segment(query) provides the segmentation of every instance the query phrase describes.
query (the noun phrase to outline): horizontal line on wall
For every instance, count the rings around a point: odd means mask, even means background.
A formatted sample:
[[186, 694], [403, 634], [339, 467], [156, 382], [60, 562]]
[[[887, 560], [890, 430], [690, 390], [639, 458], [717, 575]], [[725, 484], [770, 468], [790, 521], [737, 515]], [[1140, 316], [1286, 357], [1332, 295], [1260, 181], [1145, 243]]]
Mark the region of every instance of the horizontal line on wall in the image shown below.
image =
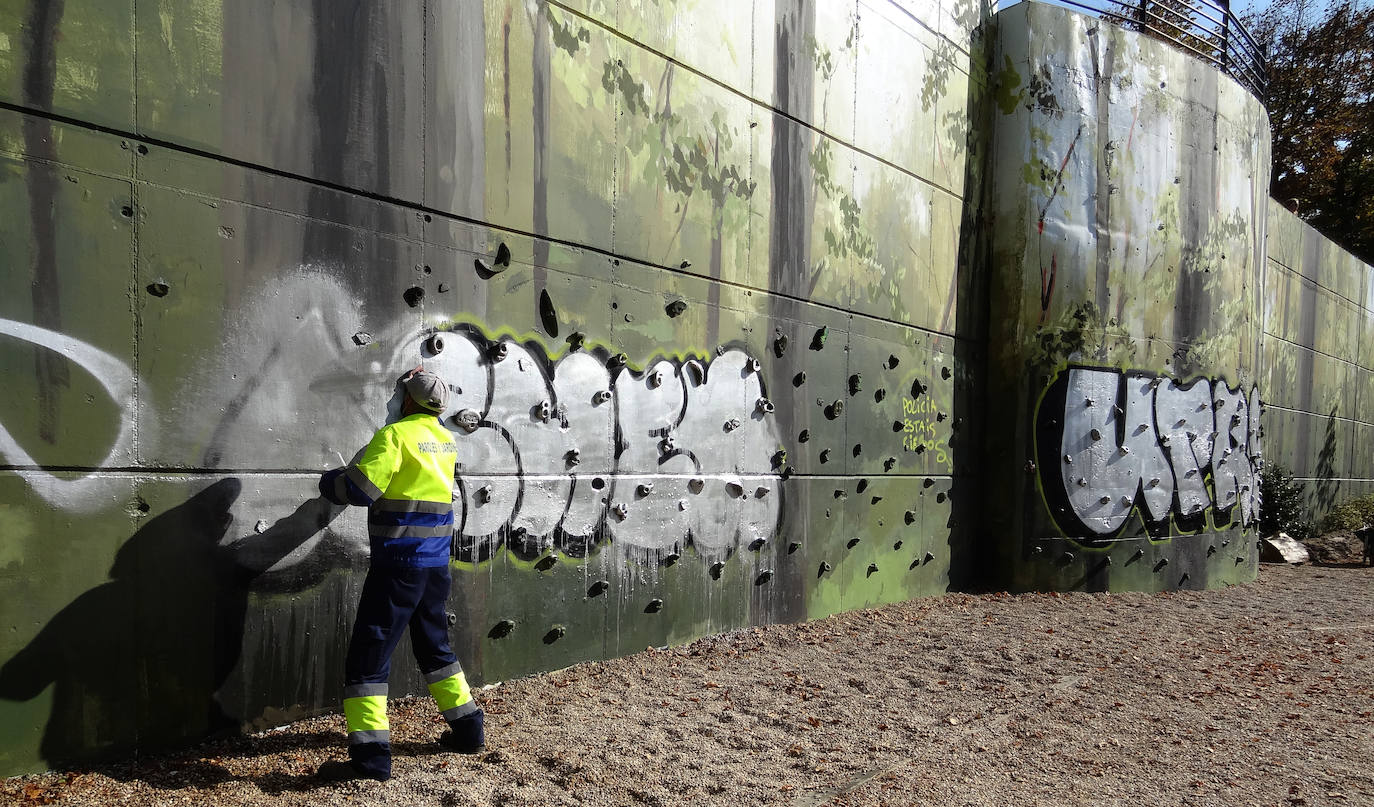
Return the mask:
[[[845, 308], [836, 304], [754, 287], [741, 283], [685, 271], [678, 266], [658, 263], [593, 245], [496, 224], [392, 196], [260, 164], [203, 149], [65, 115], [0, 100], [0, 110], [43, 118], [61, 124], [153, 145], [188, 155], [397, 207], [471, 225], [584, 251], [611, 259], [627, 261], [673, 274], [711, 282], [723, 286], [790, 301], [858, 319], [893, 325], [909, 330], [958, 341], [974, 341], [963, 337], [911, 323]], [[70, 163], [33, 158], [25, 155], [27, 162], [79, 166]], [[951, 282], [957, 282], [958, 271], [957, 262]], [[156, 185], [145, 180], [132, 180], [138, 184]]]
[[[114, 476], [284, 476], [317, 477], [327, 469], [268, 469], [126, 466], [118, 467], [11, 465], [0, 464], [0, 472], [29, 473], [69, 473], [86, 475], [99, 474]], [[585, 480], [601, 477], [677, 479], [739, 477], [748, 479], [763, 478], [781, 478], [779, 474], [767, 472], [738, 473], [706, 472], [695, 474], [615, 470], [602, 473], [578, 473], [575, 478]], [[793, 473], [787, 481], [803, 479], [819, 481], [830, 479], [839, 480], [865, 479], [872, 482], [888, 479], [975, 479], [976, 475], [931, 474], [886, 472], [880, 475], [859, 473], [843, 475], [828, 475]], [[556, 479], [569, 478], [570, 474], [463, 471], [464, 477]]]
[[1298, 343], [1281, 336], [1267, 331], [1263, 331], [1264, 336], [1294, 347], [1311, 352], [1316, 355], [1322, 356], [1336, 360], [1347, 365], [1366, 372], [1374, 373], [1374, 369], [1369, 368], [1352, 361], [1349, 359], [1322, 351], [1315, 348]]
[[1262, 406], [1266, 409], [1278, 410], [1295, 414], [1306, 415], [1311, 417], [1325, 420], [1334, 418], [1336, 420], [1353, 424], [1374, 427], [1374, 423], [1341, 416], [1333, 416], [1328, 413], [1320, 413], [1286, 407], [1264, 401]]
[[1356, 478], [1334, 477], [1301, 477], [1295, 476], [1291, 478], [1295, 481], [1325, 483], [1335, 482], [1350, 483], [1365, 483], [1374, 484], [1374, 478]]
[[[1374, 313], [1366, 308], [1361, 301], [1352, 299], [1294, 268], [1282, 263], [1270, 256], [1269, 262], [1308, 282], [1312, 283], [1314, 287], [1327, 292], [1336, 298], [1350, 303], [1364, 312], [1374, 317]], [[1371, 273], [1370, 281], [1374, 283], [1374, 273]]]

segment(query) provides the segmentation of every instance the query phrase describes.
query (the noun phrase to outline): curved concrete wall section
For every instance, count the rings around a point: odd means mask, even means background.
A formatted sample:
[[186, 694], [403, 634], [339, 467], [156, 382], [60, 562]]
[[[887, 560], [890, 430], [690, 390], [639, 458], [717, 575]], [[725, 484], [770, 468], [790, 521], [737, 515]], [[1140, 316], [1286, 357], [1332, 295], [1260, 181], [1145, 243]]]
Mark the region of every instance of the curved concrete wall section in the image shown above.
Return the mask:
[[1268, 257], [1264, 286], [1262, 386], [1266, 389], [1264, 422], [1267, 458], [1283, 465], [1305, 484], [1314, 517], [1347, 499], [1374, 492], [1374, 345], [1374, 269], [1334, 245], [1271, 199], [1269, 208]]
[[1259, 399], [1265, 392], [1258, 360], [1269, 162], [1267, 117], [1261, 105], [1231, 80], [1161, 43], [1052, 6], [1026, 3], [999, 13], [992, 64], [991, 260], [988, 394], [1012, 415], [988, 418], [985, 466], [989, 487], [1007, 500], [990, 514], [986, 532], [997, 538], [1002, 584], [1015, 588], [1161, 589], [1210, 586], [1252, 578], [1258, 560], [1250, 527], [1257, 515], [1260, 458]]
[[[32, 0], [0, 10], [0, 197], [4, 272], [0, 277], [0, 597], [6, 603], [0, 649], [0, 774], [176, 744], [228, 726], [260, 727], [337, 706], [345, 641], [367, 557], [364, 514], [316, 498], [316, 474], [350, 457], [395, 410], [395, 377], [421, 362], [447, 373], [468, 430], [452, 425], [463, 452], [454, 557], [455, 646], [477, 681], [494, 680], [760, 623], [799, 619], [940, 592], [968, 577], [978, 464], [972, 449], [984, 311], [970, 265], [981, 186], [986, 2], [604, 2], [176, 3]], [[424, 691], [401, 649], [392, 691]]]

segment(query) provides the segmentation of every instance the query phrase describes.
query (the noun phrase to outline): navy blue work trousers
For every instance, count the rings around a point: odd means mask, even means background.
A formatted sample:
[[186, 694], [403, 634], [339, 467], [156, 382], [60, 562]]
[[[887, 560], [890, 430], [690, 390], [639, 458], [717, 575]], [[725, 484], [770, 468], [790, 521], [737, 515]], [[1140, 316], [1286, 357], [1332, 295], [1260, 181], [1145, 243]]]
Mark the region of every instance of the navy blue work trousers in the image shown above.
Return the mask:
[[446, 606], [451, 586], [450, 569], [445, 565], [431, 568], [371, 567], [365, 580], [345, 663], [345, 686], [388, 682], [391, 656], [405, 629], [409, 626], [415, 659], [421, 671], [427, 672], [447, 666], [457, 661], [450, 645]]
[[[391, 656], [405, 629], [409, 626], [415, 658], [421, 671], [427, 673], [455, 664], [456, 659], [449, 642], [446, 606], [451, 584], [450, 569], [446, 566], [429, 568], [371, 566], [363, 586], [358, 611], [345, 661], [345, 692], [362, 685], [374, 685], [373, 693], [384, 695], [390, 672]], [[351, 734], [349, 752], [356, 770], [363, 774], [384, 779], [391, 775], [391, 749], [388, 731], [384, 739]]]

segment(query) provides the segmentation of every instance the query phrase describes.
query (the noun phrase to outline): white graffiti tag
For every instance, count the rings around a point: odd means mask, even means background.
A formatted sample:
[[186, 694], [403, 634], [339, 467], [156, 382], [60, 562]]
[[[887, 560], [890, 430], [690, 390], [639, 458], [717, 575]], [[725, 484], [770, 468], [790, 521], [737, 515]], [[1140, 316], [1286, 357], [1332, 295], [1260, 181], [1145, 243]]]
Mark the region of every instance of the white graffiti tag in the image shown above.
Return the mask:
[[1200, 517], [1209, 506], [1225, 513], [1240, 504], [1236, 517], [1242, 525], [1250, 525], [1259, 513], [1258, 467], [1260, 462], [1258, 391], [1231, 391], [1223, 382], [1200, 379], [1183, 386], [1171, 379], [1148, 374], [1074, 367], [1067, 372], [1061, 433], [1050, 436], [1059, 449], [1057, 483], [1074, 516], [1092, 532], [1103, 536], [1120, 530], [1140, 502], [1147, 521], [1162, 522], [1172, 513], [1185, 517]]
[[[51, 350], [77, 363], [99, 382], [120, 411], [118, 432], [105, 458], [99, 465], [105, 466], [126, 454], [131, 446], [134, 428], [134, 376], [128, 366], [116, 358], [75, 338], [30, 324], [0, 318], [0, 335], [10, 336]], [[127, 485], [112, 477], [92, 474], [71, 478], [63, 478], [41, 469], [26, 471], [26, 477], [37, 493], [53, 505], [77, 512], [88, 512], [109, 506], [108, 498]], [[12, 465], [37, 467], [38, 463], [0, 423], [0, 454]]]
[[485, 557], [506, 536], [527, 554], [552, 546], [584, 552], [602, 534], [623, 544], [656, 551], [685, 546], [689, 539], [703, 551], [719, 551], [773, 535], [779, 515], [779, 477], [770, 467], [779, 444], [755, 361], [741, 350], [725, 350], [711, 362], [658, 360], [640, 373], [628, 368], [623, 357], [600, 358], [588, 352], [573, 352], [550, 364], [539, 349], [508, 340], [490, 341], [475, 333], [453, 332], [429, 335], [419, 350], [426, 367], [444, 377], [454, 391], [443, 419], [458, 439], [460, 495], [456, 501], [459, 541], [476, 558]]

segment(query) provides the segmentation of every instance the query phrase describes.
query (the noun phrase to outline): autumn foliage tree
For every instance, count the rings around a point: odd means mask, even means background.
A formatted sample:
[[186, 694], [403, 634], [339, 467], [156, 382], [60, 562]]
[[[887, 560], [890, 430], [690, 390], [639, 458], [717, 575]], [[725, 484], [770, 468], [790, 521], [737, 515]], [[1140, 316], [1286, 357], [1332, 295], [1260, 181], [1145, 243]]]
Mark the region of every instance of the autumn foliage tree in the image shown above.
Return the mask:
[[1314, 227], [1368, 263], [1374, 263], [1374, 5], [1369, 1], [1273, 0], [1265, 10], [1247, 20], [1252, 31], [1268, 50], [1269, 80], [1262, 98], [1269, 112], [1272, 135], [1271, 195]]

